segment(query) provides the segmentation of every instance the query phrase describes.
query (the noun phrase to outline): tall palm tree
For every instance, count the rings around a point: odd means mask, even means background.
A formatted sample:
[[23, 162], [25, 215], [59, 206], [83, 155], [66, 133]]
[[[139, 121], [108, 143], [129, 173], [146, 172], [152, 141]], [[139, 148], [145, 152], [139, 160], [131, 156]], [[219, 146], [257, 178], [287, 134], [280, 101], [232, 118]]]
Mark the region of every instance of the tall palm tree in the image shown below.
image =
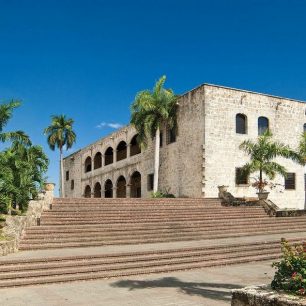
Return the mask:
[[166, 89], [163, 87], [166, 80], [166, 76], [162, 76], [156, 83], [152, 91], [150, 90], [146, 90], [139, 92], [136, 96], [131, 108], [132, 115], [131, 116], [131, 124], [135, 127], [138, 132], [138, 140], [143, 147], [146, 147], [149, 139], [155, 139], [155, 148], [154, 171], [154, 177], [153, 192], [157, 192], [158, 188], [159, 170], [159, 161], [160, 139], [160, 129], [163, 124], [167, 124], [171, 128], [176, 128], [176, 116], [177, 102], [176, 104], [177, 97], [171, 89]]
[[60, 196], [65, 197], [64, 187], [63, 158], [63, 149], [65, 148], [67, 150], [72, 147], [76, 140], [76, 135], [73, 130], [73, 126], [74, 120], [66, 117], [65, 115], [56, 115], [51, 117], [51, 125], [44, 130], [44, 134], [47, 135], [47, 141], [49, 146], [51, 150], [55, 150], [55, 148], [58, 148], [60, 153]]
[[273, 141], [271, 132], [267, 130], [264, 134], [258, 137], [256, 142], [249, 140], [242, 142], [239, 148], [245, 152], [250, 156], [250, 162], [243, 166], [242, 170], [245, 174], [249, 174], [259, 172], [259, 181], [258, 188], [259, 192], [263, 192], [264, 188], [263, 174], [266, 174], [269, 179], [274, 179], [277, 173], [285, 177], [287, 172], [285, 167], [273, 161], [277, 157], [281, 157], [293, 160], [299, 162], [300, 158], [298, 153], [291, 149], [289, 146], [282, 143]]
[[19, 130], [17, 131], [3, 132], [4, 127], [7, 125], [13, 114], [14, 109], [20, 106], [20, 102], [16, 100], [12, 100], [11, 102], [3, 104], [0, 104], [0, 142], [13, 141], [19, 141], [30, 146], [31, 142], [29, 138], [24, 132]]

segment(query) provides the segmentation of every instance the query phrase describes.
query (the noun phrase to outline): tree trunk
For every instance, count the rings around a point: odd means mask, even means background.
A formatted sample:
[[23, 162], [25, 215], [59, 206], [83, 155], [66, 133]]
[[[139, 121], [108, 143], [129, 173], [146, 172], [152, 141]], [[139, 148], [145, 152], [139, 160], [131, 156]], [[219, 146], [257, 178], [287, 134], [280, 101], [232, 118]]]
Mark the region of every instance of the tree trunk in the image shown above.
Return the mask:
[[65, 197], [64, 186], [64, 176], [63, 161], [63, 157], [62, 148], [60, 148], [60, 197]]
[[153, 191], [154, 193], [158, 191], [159, 170], [159, 157], [160, 149], [160, 130], [161, 129], [157, 128], [155, 138], [155, 152], [154, 169], [154, 180]]
[[259, 187], [259, 192], [262, 192], [263, 190], [263, 186], [262, 188], [263, 184], [262, 186], [263, 181], [262, 174], [262, 170], [260, 169], [259, 173], [260, 171], [259, 175], [260, 173], [259, 179], [260, 189]]

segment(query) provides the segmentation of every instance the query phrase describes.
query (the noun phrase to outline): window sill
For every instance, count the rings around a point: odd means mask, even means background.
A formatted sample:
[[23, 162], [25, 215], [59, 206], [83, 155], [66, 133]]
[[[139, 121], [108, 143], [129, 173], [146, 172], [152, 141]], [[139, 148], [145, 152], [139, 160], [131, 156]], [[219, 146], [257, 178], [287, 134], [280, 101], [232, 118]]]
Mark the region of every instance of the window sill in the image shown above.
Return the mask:
[[235, 187], [250, 187], [250, 184], [236, 184]]

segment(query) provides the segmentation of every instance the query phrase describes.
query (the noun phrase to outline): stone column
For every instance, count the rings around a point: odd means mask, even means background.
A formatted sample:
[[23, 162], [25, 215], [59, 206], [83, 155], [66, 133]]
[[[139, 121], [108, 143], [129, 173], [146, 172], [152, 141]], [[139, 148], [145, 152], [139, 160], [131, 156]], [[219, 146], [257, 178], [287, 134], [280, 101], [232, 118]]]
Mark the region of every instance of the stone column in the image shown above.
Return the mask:
[[113, 164], [116, 164], [117, 158], [117, 150], [115, 149], [113, 149]]
[[126, 198], [130, 198], [131, 196], [131, 184], [128, 183], [126, 186]]
[[102, 160], [102, 169], [104, 167], [105, 163], [105, 154], [102, 154], [102, 158], [101, 156]]
[[131, 147], [130, 143], [128, 144], [127, 145], [127, 158], [131, 157], [130, 156], [130, 151]]
[[113, 198], [117, 198], [116, 191], [117, 193], [117, 188], [115, 187], [112, 188], [113, 194]]

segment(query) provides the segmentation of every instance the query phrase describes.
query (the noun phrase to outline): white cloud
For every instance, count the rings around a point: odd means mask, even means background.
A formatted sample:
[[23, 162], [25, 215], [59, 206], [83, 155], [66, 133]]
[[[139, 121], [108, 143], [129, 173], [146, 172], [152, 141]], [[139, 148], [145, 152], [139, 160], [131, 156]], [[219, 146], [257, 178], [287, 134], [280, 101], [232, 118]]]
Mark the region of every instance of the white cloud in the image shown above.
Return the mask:
[[110, 128], [117, 129], [123, 127], [123, 125], [119, 123], [111, 122], [113, 123], [102, 122], [95, 127], [101, 129], [104, 128]]

